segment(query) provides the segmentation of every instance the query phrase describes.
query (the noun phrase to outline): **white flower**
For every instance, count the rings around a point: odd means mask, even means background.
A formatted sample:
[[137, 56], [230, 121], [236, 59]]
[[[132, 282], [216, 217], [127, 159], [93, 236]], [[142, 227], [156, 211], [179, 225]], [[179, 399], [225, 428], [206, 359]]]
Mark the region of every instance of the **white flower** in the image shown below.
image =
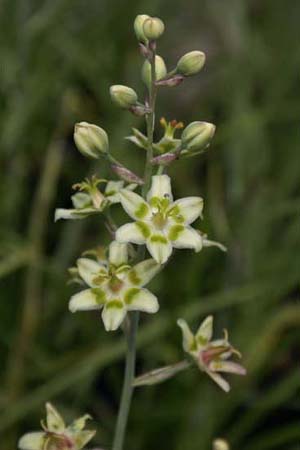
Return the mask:
[[[119, 193], [121, 189], [132, 191], [136, 188], [137, 184], [128, 184], [124, 189], [124, 181], [109, 181], [92, 178], [92, 180], [88, 180], [74, 186], [80, 188], [78, 189], [85, 191], [74, 194], [71, 198], [74, 208], [72, 209], [66, 209], [58, 208], [55, 212], [55, 221], [62, 219], [82, 219], [90, 215], [100, 213], [109, 205], [120, 202], [120, 198]], [[102, 192], [96, 187], [100, 182], [107, 183], [104, 192]]]
[[92, 439], [96, 432], [92, 430], [84, 430], [86, 420], [92, 418], [88, 415], [85, 415], [76, 420], [71, 425], [66, 426], [63, 419], [56, 409], [50, 404], [50, 403], [46, 403], [46, 412], [47, 414], [45, 423], [42, 422], [42, 426], [44, 431], [28, 433], [21, 437], [18, 443], [18, 448], [21, 450], [43, 450], [60, 449], [81, 450]]
[[234, 354], [241, 356], [239, 352], [232, 347], [228, 340], [228, 335], [226, 329], [224, 339], [212, 340], [213, 326], [213, 316], [208, 316], [202, 323], [194, 336], [185, 320], [179, 319], [177, 323], [182, 330], [183, 338], [183, 347], [185, 351], [191, 355], [201, 370], [205, 372], [227, 393], [230, 389], [228, 382], [219, 374], [221, 372], [233, 373], [239, 375], [246, 375], [246, 370], [241, 365], [227, 360]]
[[103, 308], [102, 317], [106, 331], [116, 330], [123, 321], [128, 311], [138, 310], [150, 313], [154, 313], [158, 311], [159, 307], [157, 299], [151, 292], [143, 287], [153, 278], [160, 269], [160, 266], [152, 259], [148, 259], [139, 263], [132, 267], [128, 262], [127, 244], [122, 244], [114, 241], [110, 244], [109, 251], [109, 256], [107, 261], [97, 262], [88, 258], [80, 258], [77, 263], [78, 271], [81, 277], [89, 287], [89, 288], [80, 292], [72, 297], [69, 304], [70, 311], [73, 312], [80, 310], [99, 310]]
[[201, 215], [203, 208], [203, 201], [201, 197], [189, 197], [173, 201], [170, 179], [168, 175], [157, 175], [152, 177], [152, 185], [147, 197], [147, 201], [137, 194], [124, 189], [120, 190], [120, 199], [123, 207], [129, 216], [133, 218], [135, 222], [126, 224], [120, 227], [116, 233], [116, 240], [123, 243], [130, 242], [136, 244], [146, 244], [148, 250], [152, 257], [160, 264], [165, 263], [171, 255], [173, 248], [188, 248], [193, 249], [197, 252], [201, 250], [202, 246], [202, 239], [199, 233], [189, 225]]

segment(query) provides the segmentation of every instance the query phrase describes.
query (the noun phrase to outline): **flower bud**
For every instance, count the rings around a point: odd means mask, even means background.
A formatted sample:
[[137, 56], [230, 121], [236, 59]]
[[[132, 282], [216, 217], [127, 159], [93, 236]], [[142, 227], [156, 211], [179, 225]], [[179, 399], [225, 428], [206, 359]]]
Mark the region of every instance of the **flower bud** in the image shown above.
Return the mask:
[[143, 185], [144, 181], [134, 173], [125, 167], [117, 164], [112, 164], [111, 167], [114, 172], [123, 180], [129, 183], [135, 183], [139, 185]]
[[195, 121], [190, 124], [186, 127], [182, 133], [181, 138], [182, 144], [182, 148], [190, 152], [204, 150], [210, 142], [215, 132], [215, 125], [205, 122]]
[[143, 27], [144, 23], [149, 17], [151, 16], [142, 14], [143, 15], [139, 15], [135, 18], [134, 25], [134, 30], [137, 38], [139, 42], [147, 43], [147, 38], [145, 35]]
[[74, 140], [77, 147], [80, 152], [85, 156], [96, 159], [102, 154], [108, 152], [109, 143], [107, 133], [101, 128], [93, 124], [90, 124], [86, 122], [80, 122], [75, 125], [74, 136]]
[[[160, 80], [166, 76], [167, 72], [166, 66], [164, 61], [161, 56], [156, 55], [155, 58], [155, 68], [156, 80]], [[143, 65], [142, 70], [142, 78], [145, 84], [148, 88], [149, 90], [151, 83], [151, 64], [150, 62], [146, 60]]]
[[165, 28], [164, 24], [162, 20], [156, 17], [150, 17], [144, 21], [143, 24], [143, 29], [145, 37], [150, 40], [155, 40], [159, 38], [163, 33]]
[[205, 55], [203, 52], [199, 51], [193, 51], [186, 54], [179, 59], [176, 69], [179, 74], [186, 76], [191, 76], [196, 74], [201, 70], [204, 65], [205, 61]]
[[227, 442], [223, 439], [218, 438], [213, 441], [213, 450], [229, 450], [230, 448]]
[[113, 102], [118, 106], [125, 109], [128, 109], [136, 104], [138, 99], [136, 92], [131, 88], [126, 86], [120, 85], [114, 85], [110, 87], [110, 95]]

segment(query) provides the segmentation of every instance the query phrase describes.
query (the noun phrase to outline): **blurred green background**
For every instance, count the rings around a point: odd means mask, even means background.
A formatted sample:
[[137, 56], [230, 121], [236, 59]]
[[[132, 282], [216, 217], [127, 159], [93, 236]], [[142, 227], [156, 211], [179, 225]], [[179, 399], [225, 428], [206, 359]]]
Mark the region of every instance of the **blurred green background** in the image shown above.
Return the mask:
[[[159, 44], [159, 51], [171, 68], [183, 53], [197, 48], [207, 53], [207, 63], [201, 74], [177, 87], [160, 89], [158, 116], [185, 121], [204, 120], [217, 124], [217, 132], [209, 152], [201, 157], [174, 164], [171, 171], [176, 196], [201, 195], [205, 198], [205, 218], [200, 228], [229, 247], [227, 255], [212, 247], [196, 255], [188, 251], [178, 252], [170, 265], [151, 285], [162, 306], [158, 315], [143, 318], [139, 338], [138, 373], [182, 358], [181, 335], [176, 323], [177, 317], [185, 317], [195, 328], [208, 312], [215, 314], [216, 336], [227, 326], [233, 345], [242, 350], [248, 373], [246, 378], [230, 377], [233, 392], [225, 394], [197, 370], [188, 371], [158, 387], [139, 389], [135, 393], [127, 436], [126, 449], [210, 450], [213, 437], [225, 436], [235, 450], [300, 449], [300, 311], [299, 294], [300, 240], [299, 217], [300, 195], [300, 107], [299, 94], [300, 45], [299, 40], [300, 2], [296, 0], [152, 0], [1, 0], [0, 5], [0, 149], [1, 153], [0, 348], [1, 361], [0, 416], [1, 450], [14, 450], [18, 436], [26, 431], [38, 428], [39, 419], [44, 416], [44, 402], [50, 399], [68, 419], [87, 411], [92, 414], [98, 431], [94, 446], [110, 448], [122, 382], [124, 349], [121, 333], [106, 333], [97, 313], [70, 314], [67, 308], [69, 296], [78, 288], [67, 284], [67, 270], [84, 249], [108, 242], [109, 237], [99, 217], [77, 222], [53, 222], [54, 208], [70, 206], [71, 185], [90, 174], [109, 176], [108, 168], [101, 160], [95, 167], [76, 151], [72, 137], [74, 123], [83, 120], [103, 126], [108, 132], [114, 154], [140, 174], [144, 153], [122, 138], [130, 133], [130, 126], [144, 128], [143, 121], [117, 109], [110, 101], [108, 91], [110, 84], [126, 84], [134, 87], [142, 98], [144, 89], [139, 77], [142, 61], [131, 27], [137, 13], [157, 15], [165, 21], [167, 31]], [[120, 208], [115, 206], [115, 218], [121, 214]]]

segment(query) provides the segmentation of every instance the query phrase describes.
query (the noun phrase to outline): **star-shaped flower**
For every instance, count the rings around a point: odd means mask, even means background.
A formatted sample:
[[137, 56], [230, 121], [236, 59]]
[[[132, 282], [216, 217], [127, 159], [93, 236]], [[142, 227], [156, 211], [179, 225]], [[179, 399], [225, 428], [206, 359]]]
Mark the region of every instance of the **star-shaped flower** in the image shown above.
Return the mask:
[[123, 207], [130, 217], [136, 221], [124, 225], [119, 228], [116, 233], [116, 240], [123, 243], [128, 242], [141, 245], [146, 244], [148, 250], [152, 257], [160, 264], [165, 263], [171, 255], [173, 248], [188, 248], [193, 249], [197, 252], [201, 250], [202, 246], [202, 239], [200, 234], [189, 225], [201, 215], [203, 208], [203, 201], [201, 197], [189, 197], [173, 201], [170, 179], [168, 175], [157, 175], [152, 177], [152, 185], [147, 197], [147, 202], [140, 195], [124, 189], [120, 190], [120, 199]]
[[77, 263], [78, 272], [89, 288], [76, 294], [70, 299], [69, 308], [71, 312], [82, 310], [99, 310], [103, 308], [102, 317], [106, 331], [116, 330], [123, 321], [126, 315], [127, 311], [137, 310], [149, 313], [154, 313], [158, 311], [159, 307], [157, 299], [151, 292], [143, 287], [153, 278], [160, 269], [160, 266], [152, 259], [148, 259], [141, 262], [132, 267], [128, 262], [128, 257], [127, 244], [123, 244], [113, 241], [109, 247], [109, 255], [108, 260], [96, 262], [97, 261], [87, 258], [80, 258]]
[[39, 432], [33, 432], [25, 434], [19, 441], [18, 446], [19, 450], [63, 450], [67, 449], [74, 450], [82, 450], [88, 442], [92, 439], [96, 432], [92, 430], [84, 430], [86, 420], [92, 418], [88, 415], [85, 415], [75, 421], [70, 425], [66, 427], [64, 420], [55, 408], [50, 403], [46, 403], [46, 419], [45, 423], [42, 422], [43, 431]]
[[[62, 219], [82, 219], [90, 215], [100, 213], [109, 205], [120, 202], [119, 193], [120, 189], [129, 190], [134, 190], [138, 184], [128, 184], [124, 189], [124, 181], [108, 181], [94, 177], [90, 180], [86, 180], [73, 186], [73, 188], [77, 189], [81, 192], [78, 192], [71, 197], [74, 208], [68, 209], [58, 208], [55, 212], [55, 221]], [[102, 193], [98, 188], [98, 184], [106, 182], [106, 187]]]
[[193, 335], [187, 323], [183, 319], [179, 319], [177, 323], [182, 330], [183, 338], [183, 347], [185, 351], [191, 355], [200, 369], [205, 372], [227, 393], [230, 389], [228, 382], [219, 373], [233, 373], [239, 375], [245, 375], [246, 371], [244, 367], [236, 363], [228, 360], [234, 354], [241, 356], [239, 352], [231, 346], [228, 340], [228, 335], [226, 329], [224, 332], [225, 335], [223, 339], [212, 340], [213, 326], [213, 316], [208, 316], [202, 323], [195, 335]]

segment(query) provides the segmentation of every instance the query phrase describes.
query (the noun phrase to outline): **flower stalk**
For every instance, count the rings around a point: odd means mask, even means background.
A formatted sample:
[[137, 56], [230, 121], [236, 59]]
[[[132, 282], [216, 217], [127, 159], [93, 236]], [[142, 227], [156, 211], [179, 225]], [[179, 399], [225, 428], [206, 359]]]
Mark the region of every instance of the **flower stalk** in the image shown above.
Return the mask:
[[[134, 387], [136, 352], [136, 341], [139, 319], [139, 312], [135, 311], [130, 314], [129, 326], [126, 333], [127, 347], [124, 379], [121, 399], [115, 431], [113, 446], [113, 450], [122, 450], [127, 426], [130, 409]], [[149, 89], [149, 104], [150, 112], [146, 115], [147, 137], [147, 152], [144, 173], [144, 184], [142, 188], [142, 196], [145, 198], [149, 188], [153, 167], [151, 162], [153, 158], [153, 140], [155, 120], [155, 106], [157, 90], [155, 83], [156, 79], [155, 60], [155, 41], [151, 45], [151, 56], [150, 60], [151, 68], [151, 83]], [[138, 256], [141, 261], [145, 252], [142, 247]]]

